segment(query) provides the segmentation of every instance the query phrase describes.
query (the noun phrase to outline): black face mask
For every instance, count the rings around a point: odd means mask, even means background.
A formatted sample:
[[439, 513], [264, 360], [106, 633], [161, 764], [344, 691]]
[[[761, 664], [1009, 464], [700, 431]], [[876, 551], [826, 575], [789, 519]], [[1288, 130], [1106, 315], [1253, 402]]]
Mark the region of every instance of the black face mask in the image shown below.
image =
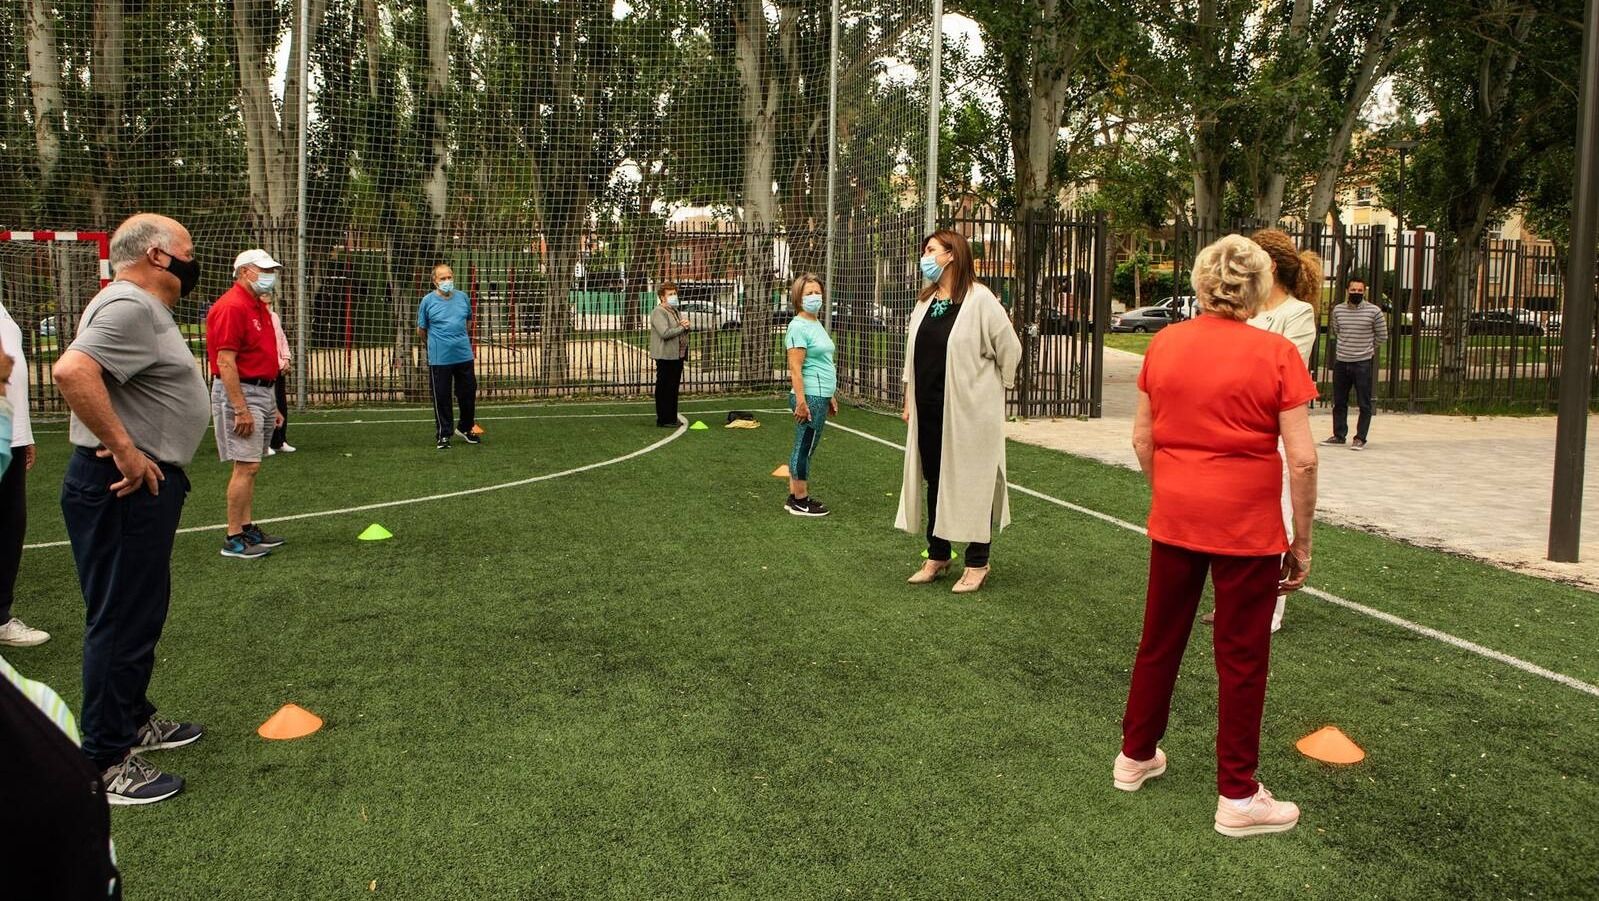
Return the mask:
[[185, 261], [180, 259], [168, 252], [164, 251], [169, 257], [169, 263], [163, 268], [180, 280], [180, 296], [186, 297], [191, 293], [198, 283], [200, 272], [200, 266], [197, 258]]
[[1358, 305], [1364, 301], [1365, 297], [1364, 293], [1350, 293], [1347, 298], [1351, 304]]

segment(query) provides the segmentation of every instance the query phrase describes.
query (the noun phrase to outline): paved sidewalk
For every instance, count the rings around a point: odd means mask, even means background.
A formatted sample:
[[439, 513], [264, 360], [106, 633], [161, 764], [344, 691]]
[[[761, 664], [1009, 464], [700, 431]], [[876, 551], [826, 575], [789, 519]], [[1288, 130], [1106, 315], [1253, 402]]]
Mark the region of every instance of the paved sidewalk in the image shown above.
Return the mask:
[[[1585, 563], [1557, 564], [1545, 560], [1550, 509], [1556, 420], [1552, 417], [1522, 418], [1459, 417], [1379, 413], [1372, 426], [1370, 448], [1358, 453], [1343, 447], [1322, 447], [1318, 518], [1324, 521], [1383, 533], [1404, 541], [1472, 556], [1518, 571], [1574, 583], [1599, 592], [1599, 416], [1590, 418], [1585, 504]], [[1140, 355], [1106, 349], [1105, 417], [1094, 421], [1038, 420], [1008, 424], [1010, 438], [1132, 468], [1137, 466], [1130, 442]], [[1330, 413], [1324, 409], [1312, 412], [1312, 431], [1318, 441], [1331, 434]]]

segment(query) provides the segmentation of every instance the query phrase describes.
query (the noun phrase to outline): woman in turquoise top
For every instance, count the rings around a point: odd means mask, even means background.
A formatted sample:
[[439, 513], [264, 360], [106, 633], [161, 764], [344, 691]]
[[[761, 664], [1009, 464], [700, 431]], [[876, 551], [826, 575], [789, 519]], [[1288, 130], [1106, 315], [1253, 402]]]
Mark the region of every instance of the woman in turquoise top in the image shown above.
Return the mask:
[[820, 278], [808, 272], [794, 281], [789, 295], [795, 315], [788, 326], [784, 341], [791, 384], [790, 405], [797, 423], [789, 465], [791, 489], [784, 508], [792, 515], [818, 517], [828, 515], [829, 509], [808, 494], [809, 466], [829, 414], [837, 414], [836, 392], [835, 345], [818, 316], [823, 304], [823, 290]]

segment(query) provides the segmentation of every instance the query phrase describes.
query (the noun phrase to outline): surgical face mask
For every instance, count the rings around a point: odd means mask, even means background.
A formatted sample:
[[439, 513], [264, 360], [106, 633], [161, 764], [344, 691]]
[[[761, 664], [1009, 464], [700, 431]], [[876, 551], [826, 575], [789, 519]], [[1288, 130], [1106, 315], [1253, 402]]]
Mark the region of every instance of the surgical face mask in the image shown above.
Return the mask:
[[930, 281], [935, 281], [940, 278], [944, 271], [945, 267], [937, 261], [937, 256], [933, 254], [929, 254], [923, 256], [920, 260], [920, 269], [924, 277]]
[[823, 302], [823, 297], [819, 294], [813, 294], [811, 295], [805, 295], [802, 299], [802, 308], [806, 313], [815, 314], [821, 310]]
[[162, 253], [167, 253], [169, 260], [164, 269], [179, 279], [180, 285], [180, 295], [186, 297], [191, 293], [198, 283], [200, 272], [200, 266], [197, 258], [185, 261], [162, 249]]
[[278, 276], [277, 272], [262, 272], [258, 276], [254, 284], [255, 289], [258, 294], [265, 294], [271, 292], [274, 288], [277, 282]]
[[668, 306], [673, 308], [677, 307], [679, 303], [679, 297], [675, 294], [670, 294], [665, 297], [665, 301]]
[[438, 287], [438, 292], [442, 295], [448, 295], [452, 293], [454, 289], [454, 284], [453, 279], [444, 279], [439, 282]]

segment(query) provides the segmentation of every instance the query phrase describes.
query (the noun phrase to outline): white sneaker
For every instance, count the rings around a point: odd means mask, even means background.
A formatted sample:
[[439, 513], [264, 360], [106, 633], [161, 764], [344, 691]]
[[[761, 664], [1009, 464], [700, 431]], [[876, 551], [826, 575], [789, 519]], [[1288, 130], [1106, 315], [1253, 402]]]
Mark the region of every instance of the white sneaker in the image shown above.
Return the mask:
[[297, 448], [285, 442], [278, 450], [284, 453], [292, 453], [296, 452]]
[[276, 450], [270, 447], [266, 448], [266, 456], [273, 456], [277, 454]]
[[14, 617], [0, 626], [0, 646], [17, 647], [31, 647], [40, 645], [50, 640], [50, 635], [45, 631], [28, 626], [19, 619]]

